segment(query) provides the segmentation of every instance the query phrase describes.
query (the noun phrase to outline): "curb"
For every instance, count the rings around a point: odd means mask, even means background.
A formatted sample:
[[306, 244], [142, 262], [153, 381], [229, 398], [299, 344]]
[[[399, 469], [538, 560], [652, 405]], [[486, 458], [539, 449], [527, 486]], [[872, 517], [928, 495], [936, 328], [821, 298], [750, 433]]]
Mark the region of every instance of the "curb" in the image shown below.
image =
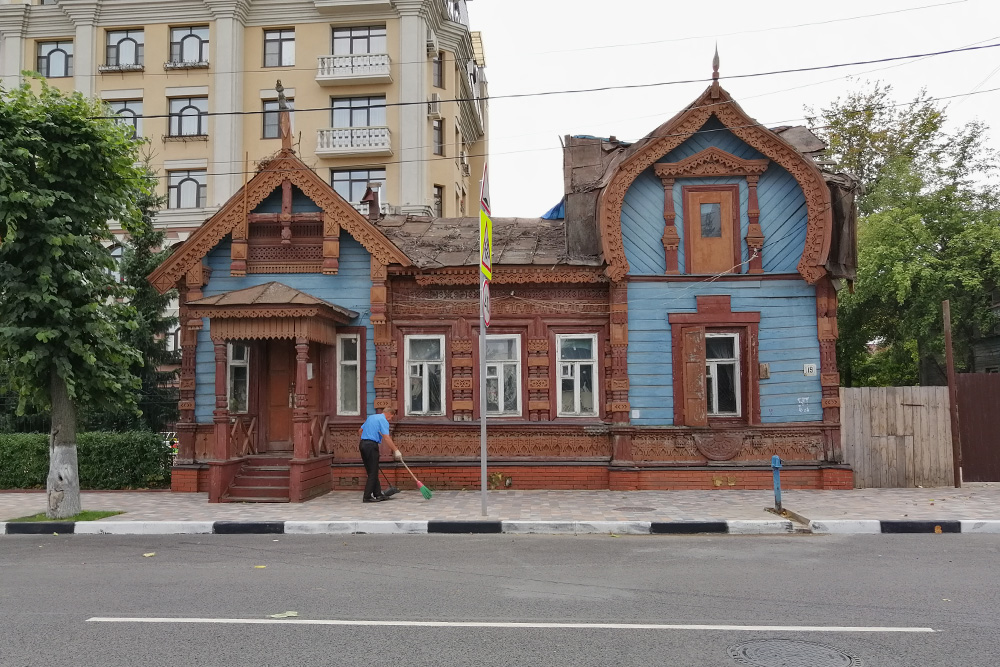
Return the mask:
[[[690, 535], [719, 534], [742, 535], [787, 534], [796, 532], [791, 520], [686, 520], [666, 522], [628, 521], [461, 520], [414, 520], [380, 521], [360, 520], [326, 521], [125, 521], [0, 523], [0, 535], [30, 534], [37, 535], [56, 534], [127, 535], [217, 534], [221, 535], [254, 534], [342, 535], [349, 534], [500, 534], [593, 535], [598, 534], [621, 535]], [[976, 521], [974, 530], [970, 525], [969, 532], [1000, 532], [1000, 521], [990, 522]], [[958, 522], [950, 522], [956, 525], [945, 532], [959, 532]], [[934, 532], [933, 528], [918, 532]]]

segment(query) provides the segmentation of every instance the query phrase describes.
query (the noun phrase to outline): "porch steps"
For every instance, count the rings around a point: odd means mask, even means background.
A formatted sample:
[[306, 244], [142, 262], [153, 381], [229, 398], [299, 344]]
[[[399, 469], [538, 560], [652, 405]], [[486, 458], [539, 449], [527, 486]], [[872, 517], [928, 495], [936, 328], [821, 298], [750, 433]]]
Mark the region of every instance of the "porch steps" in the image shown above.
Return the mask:
[[269, 454], [250, 457], [241, 469], [230, 486], [220, 500], [226, 502], [285, 503], [289, 502], [290, 482], [290, 456]]

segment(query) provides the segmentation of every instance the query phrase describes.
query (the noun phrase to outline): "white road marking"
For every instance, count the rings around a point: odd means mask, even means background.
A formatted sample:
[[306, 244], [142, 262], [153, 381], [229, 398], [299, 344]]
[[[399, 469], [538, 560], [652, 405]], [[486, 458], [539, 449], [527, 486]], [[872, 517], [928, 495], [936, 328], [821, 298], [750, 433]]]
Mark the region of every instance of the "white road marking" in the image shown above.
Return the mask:
[[682, 624], [618, 623], [553, 623], [449, 621], [416, 621], [321, 619], [216, 618], [91, 617], [88, 622], [126, 623], [203, 624], [280, 624], [346, 626], [436, 627], [443, 628], [510, 628], [533, 629], [598, 629], [653, 630], [732, 631], [775, 632], [834, 632], [857, 633], [935, 633], [934, 628], [916, 627], [842, 626], [797, 626]]

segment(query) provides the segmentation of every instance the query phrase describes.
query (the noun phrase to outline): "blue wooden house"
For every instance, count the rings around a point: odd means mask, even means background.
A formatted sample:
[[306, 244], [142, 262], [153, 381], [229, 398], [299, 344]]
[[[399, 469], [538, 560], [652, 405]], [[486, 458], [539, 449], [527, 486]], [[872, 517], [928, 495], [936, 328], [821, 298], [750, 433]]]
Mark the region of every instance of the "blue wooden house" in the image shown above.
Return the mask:
[[853, 270], [850, 184], [822, 172], [815, 163], [816, 139], [802, 128], [767, 129], [750, 118], [715, 81], [697, 100], [638, 142], [567, 136], [565, 158], [567, 192], [562, 208], [543, 219], [495, 219], [493, 301], [485, 361], [478, 359], [477, 220], [383, 215], [373, 191], [367, 217], [339, 197], [325, 180], [295, 157], [285, 128], [284, 149], [149, 277], [160, 290], [179, 288], [182, 337], [180, 452], [173, 477], [174, 490], [209, 490], [210, 500], [304, 500], [333, 489], [359, 489], [365, 479], [357, 448], [357, 429], [366, 414], [391, 405], [398, 409], [394, 438], [431, 487], [475, 488], [479, 478], [479, 363], [485, 363], [490, 480], [511, 488], [764, 488], [770, 483], [769, 459], [776, 453], [786, 462], [784, 482], [791, 487], [851, 488], [851, 470], [840, 462], [835, 292]]

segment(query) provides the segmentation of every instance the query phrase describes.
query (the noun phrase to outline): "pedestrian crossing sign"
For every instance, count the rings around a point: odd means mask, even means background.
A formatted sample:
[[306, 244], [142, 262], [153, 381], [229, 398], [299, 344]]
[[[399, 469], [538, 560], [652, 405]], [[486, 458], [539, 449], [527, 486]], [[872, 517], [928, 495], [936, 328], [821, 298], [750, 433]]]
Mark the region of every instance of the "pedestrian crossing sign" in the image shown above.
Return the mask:
[[479, 237], [480, 253], [481, 262], [480, 263], [481, 272], [487, 280], [492, 280], [492, 256], [493, 252], [492, 235], [492, 222], [486, 212], [480, 210], [480, 233]]

